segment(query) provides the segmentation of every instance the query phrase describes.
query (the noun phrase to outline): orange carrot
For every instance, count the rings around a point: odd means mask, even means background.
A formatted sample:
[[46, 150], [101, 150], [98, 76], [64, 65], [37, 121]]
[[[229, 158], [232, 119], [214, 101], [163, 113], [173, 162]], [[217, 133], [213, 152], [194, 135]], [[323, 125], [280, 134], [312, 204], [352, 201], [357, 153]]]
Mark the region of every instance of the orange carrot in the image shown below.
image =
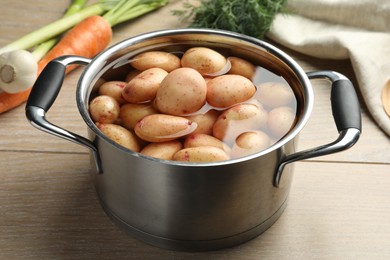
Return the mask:
[[31, 88], [19, 93], [12, 94], [4, 92], [0, 93], [0, 114], [7, 111], [12, 109], [18, 106], [27, 100], [28, 97], [31, 90]]
[[[113, 3], [106, 1], [115, 4], [109, 11], [102, 16], [90, 16], [75, 26], [60, 40], [55, 47], [44, 56], [38, 64], [38, 76], [43, 69], [51, 60], [64, 55], [75, 55], [82, 56], [86, 58], [92, 58], [108, 46], [112, 38], [112, 27], [120, 23], [133, 19], [167, 4], [169, 0], [151, 0], [147, 1], [127, 0], [120, 0]], [[0, 93], [0, 114], [16, 107], [25, 102], [28, 98], [31, 88], [27, 90], [16, 94]], [[72, 65], [67, 67], [66, 72], [67, 73], [74, 69], [78, 65]]]
[[[44, 56], [39, 63], [39, 65], [45, 66], [53, 59], [63, 55], [75, 55], [82, 56], [86, 58], [92, 58], [107, 47], [111, 41], [112, 37], [112, 32], [111, 25], [101, 16], [92, 16], [87, 18], [77, 25], [64, 35], [64, 36], [57, 45]], [[67, 73], [76, 67], [75, 66], [69, 66], [67, 69]]]
[[[92, 16], [87, 18], [74, 27], [68, 32], [64, 36], [57, 45], [44, 56], [38, 63], [38, 76], [44, 68], [51, 60], [63, 55], [79, 55], [88, 58], [92, 58], [108, 46], [112, 38], [112, 31], [111, 26], [102, 16]], [[0, 95], [0, 114], [16, 107], [25, 102], [28, 98], [31, 88], [25, 91], [13, 94], [2, 92]], [[74, 69], [77, 65], [67, 66], [66, 74], [67, 73]]]

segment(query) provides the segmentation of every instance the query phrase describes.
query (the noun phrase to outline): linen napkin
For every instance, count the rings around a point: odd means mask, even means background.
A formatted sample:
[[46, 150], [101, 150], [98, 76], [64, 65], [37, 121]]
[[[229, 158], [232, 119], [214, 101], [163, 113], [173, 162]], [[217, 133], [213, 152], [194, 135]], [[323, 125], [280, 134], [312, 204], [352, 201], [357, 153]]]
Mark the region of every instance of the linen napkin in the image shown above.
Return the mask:
[[335, 59], [350, 59], [358, 82], [358, 88], [369, 111], [373, 118], [385, 133], [390, 136], [390, 118], [384, 110], [381, 99], [382, 90], [387, 82], [390, 82], [390, 1], [386, 0], [287, 0], [287, 14], [278, 14], [267, 37], [293, 50], [318, 58]]

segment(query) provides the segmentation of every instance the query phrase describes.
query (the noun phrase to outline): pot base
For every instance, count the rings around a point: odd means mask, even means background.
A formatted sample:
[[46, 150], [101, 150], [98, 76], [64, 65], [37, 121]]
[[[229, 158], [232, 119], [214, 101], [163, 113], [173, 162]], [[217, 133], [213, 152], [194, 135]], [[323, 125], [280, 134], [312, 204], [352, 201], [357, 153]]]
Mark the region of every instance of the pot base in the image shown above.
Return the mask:
[[107, 215], [111, 218], [113, 222], [132, 236], [148, 244], [165, 249], [181, 251], [208, 251], [221, 249], [239, 245], [252, 239], [258, 236], [264, 232], [276, 222], [283, 212], [287, 205], [287, 198], [278, 210], [271, 216], [263, 222], [256, 226], [244, 232], [227, 237], [208, 240], [178, 240], [161, 237], [145, 232], [130, 225], [118, 217], [107, 208], [101, 200], [100, 202]]

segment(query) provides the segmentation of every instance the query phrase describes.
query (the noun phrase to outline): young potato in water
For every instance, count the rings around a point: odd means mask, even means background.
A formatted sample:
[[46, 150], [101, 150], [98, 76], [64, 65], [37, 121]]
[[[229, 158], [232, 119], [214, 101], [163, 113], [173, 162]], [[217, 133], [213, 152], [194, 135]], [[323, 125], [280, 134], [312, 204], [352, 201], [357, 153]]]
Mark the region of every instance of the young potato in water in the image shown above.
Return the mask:
[[150, 142], [161, 142], [170, 141], [187, 135], [193, 132], [196, 128], [197, 124], [192, 122], [185, 118], [181, 117], [163, 114], [153, 114], [144, 117], [137, 123], [134, 129], [137, 136], [143, 140]]
[[215, 110], [210, 110], [203, 114], [199, 114], [190, 116], [186, 116], [186, 118], [193, 122], [197, 123], [198, 127], [196, 129], [193, 133], [193, 134], [198, 133], [212, 135], [213, 127], [213, 126], [219, 115], [219, 114], [220, 113]]
[[207, 85], [207, 95], [206, 99], [208, 103], [212, 106], [219, 108], [226, 108], [239, 103], [247, 100], [253, 97], [256, 91], [256, 88], [252, 82], [252, 81], [240, 75], [223, 75], [215, 78], [209, 81]]
[[136, 76], [141, 73], [141, 71], [134, 69], [130, 71], [126, 74], [125, 81], [127, 84], [130, 81]]
[[271, 132], [273, 136], [274, 137], [278, 139], [284, 136], [291, 128], [292, 127], [295, 120], [295, 114], [293, 109], [289, 107], [279, 107], [274, 109], [269, 112], [268, 123], [268, 128]]
[[232, 148], [231, 157], [236, 158], [252, 154], [263, 150], [269, 147], [271, 143], [271, 139], [269, 137], [265, 132], [261, 131], [251, 131], [243, 133], [242, 134], [238, 136]]
[[173, 115], [183, 115], [193, 113], [197, 111], [205, 104], [206, 100], [207, 86], [205, 81], [201, 74], [192, 68], [180, 68], [171, 72], [163, 79], [157, 92], [156, 97], [154, 102], [157, 109], [163, 113]]
[[224, 142], [229, 144], [234, 142], [238, 135], [251, 130], [256, 130], [265, 128], [267, 124], [268, 116], [268, 112], [255, 105], [251, 104], [239, 104], [223, 112], [218, 118], [213, 127], [213, 136]]
[[114, 124], [110, 124], [96, 123], [97, 127], [110, 139], [119, 144], [133, 151], [138, 152], [140, 151], [140, 146], [138, 141], [135, 135], [124, 127]]
[[282, 106], [286, 106], [292, 103], [295, 99], [294, 93], [291, 88], [287, 84], [278, 82], [266, 82], [258, 85], [258, 91], [257, 95], [260, 102], [265, 106], [272, 109], [278, 107]]
[[200, 146], [202, 147], [197, 147], [185, 148], [179, 151], [173, 156], [173, 160], [177, 161], [194, 162], [212, 162], [219, 161], [228, 160], [231, 158], [223, 150], [213, 146]]
[[223, 69], [225, 69], [227, 64], [226, 58], [218, 52], [213, 50], [209, 48], [201, 47], [195, 47], [187, 50], [183, 55], [181, 59], [181, 63], [183, 67], [187, 67], [195, 69], [203, 75], [224, 74]]
[[117, 119], [119, 115], [120, 110], [120, 106], [119, 104], [113, 97], [105, 95], [101, 95], [96, 97], [90, 102], [89, 107], [89, 112], [93, 121], [95, 122], [104, 123], [114, 123]]
[[170, 72], [180, 67], [181, 63], [180, 59], [174, 54], [162, 51], [150, 51], [136, 55], [131, 61], [130, 64], [136, 69], [142, 71], [152, 68], [160, 68], [168, 72]]
[[101, 95], [105, 95], [113, 97], [120, 105], [124, 104], [126, 102], [122, 96], [122, 91], [124, 87], [125, 87], [127, 83], [123, 81], [106, 81], [108, 82], [104, 82], [99, 88], [98, 93]]
[[228, 154], [230, 154], [230, 147], [215, 137], [210, 135], [204, 134], [190, 134], [184, 141], [184, 148], [198, 147], [205, 146], [211, 146], [216, 147], [223, 150], [224, 151]]
[[151, 143], [146, 146], [142, 149], [140, 153], [144, 155], [160, 159], [167, 160], [172, 160], [175, 153], [182, 149], [183, 147], [182, 143], [177, 140], [173, 140], [171, 141], [156, 143]]
[[123, 89], [122, 94], [123, 98], [128, 102], [133, 103], [140, 103], [149, 101], [153, 100], [156, 96], [157, 91], [163, 79], [167, 76], [168, 72], [160, 68], [151, 68], [142, 72], [136, 76], [130, 81], [126, 85]]
[[155, 114], [159, 113], [158, 112], [152, 105], [151, 103], [147, 103], [137, 104], [127, 103], [129, 104], [122, 105], [120, 109], [119, 118], [118, 117], [120, 124], [121, 125], [130, 130], [133, 130], [138, 121], [139, 121], [144, 117], [148, 115]]
[[230, 62], [230, 69], [228, 72], [228, 74], [234, 74], [243, 76], [249, 79], [250, 80], [252, 80], [256, 71], [256, 68], [253, 64], [246, 60], [236, 57], [228, 57], [228, 61]]

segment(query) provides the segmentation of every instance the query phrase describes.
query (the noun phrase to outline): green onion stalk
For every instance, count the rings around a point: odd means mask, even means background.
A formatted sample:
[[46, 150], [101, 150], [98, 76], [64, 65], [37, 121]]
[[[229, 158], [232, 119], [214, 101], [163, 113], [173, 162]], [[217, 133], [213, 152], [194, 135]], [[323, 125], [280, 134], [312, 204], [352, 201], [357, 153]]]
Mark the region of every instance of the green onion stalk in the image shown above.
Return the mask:
[[[109, 10], [109, 6], [105, 5], [105, 1], [100, 1], [99, 3], [88, 6], [72, 14], [66, 15], [58, 20], [51, 23], [36, 30], [25, 35], [11, 43], [5, 46], [0, 49], [0, 54], [6, 52], [17, 50], [27, 50], [42, 43], [51, 39], [59, 35], [79, 23], [83, 20], [90, 16], [96, 15], [100, 15]], [[75, 2], [79, 2], [76, 0], [72, 2], [71, 7]]]
[[85, 6], [87, 0], [73, 0], [62, 18], [54, 22], [28, 34], [5, 46], [0, 49], [0, 94], [6, 92], [11, 94], [21, 92], [28, 89], [35, 82], [38, 69], [37, 61], [41, 60], [54, 46], [59, 39], [61, 34], [68, 30], [90, 16], [98, 15], [102, 15], [110, 25], [112, 27], [118, 24], [132, 19], [154, 10], [167, 4], [169, 0], [102, 0], [95, 4], [89, 6]]
[[[45, 54], [51, 49], [53, 48], [55, 44], [59, 41], [59, 40], [58, 36], [57, 38], [53, 38], [48, 40], [47, 41], [40, 44], [34, 49], [32, 53], [34, 57], [38, 60], [42, 59]], [[66, 17], [78, 12], [82, 9], [83, 9], [87, 1], [88, 0], [73, 0], [64, 15], [64, 17]]]
[[[113, 26], [145, 14], [167, 4], [169, 0], [102, 0], [95, 4], [93, 4], [84, 8], [85, 0], [73, 0], [68, 10], [64, 16], [58, 20], [51, 23], [23, 36], [15, 41], [1, 48], [0, 49], [0, 54], [6, 52], [17, 50], [28, 50], [63, 33], [90, 16], [97, 15], [102, 15]], [[35, 52], [36, 57], [40, 58], [56, 43], [51, 42], [52, 46], [47, 44], [46, 48], [42, 47]]]

